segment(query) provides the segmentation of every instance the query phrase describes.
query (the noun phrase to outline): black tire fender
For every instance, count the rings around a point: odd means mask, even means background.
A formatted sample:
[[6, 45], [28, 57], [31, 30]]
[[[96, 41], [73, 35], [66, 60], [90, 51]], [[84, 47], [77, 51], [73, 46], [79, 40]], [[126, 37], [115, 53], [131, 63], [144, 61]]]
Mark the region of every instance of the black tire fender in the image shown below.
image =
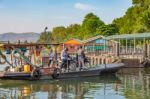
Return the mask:
[[32, 80], [33, 79], [39, 79], [39, 78], [41, 75], [41, 71], [38, 69], [33, 69], [31, 73]]
[[53, 72], [52, 77], [53, 79], [57, 79], [60, 75], [61, 74], [61, 70], [59, 68], [55, 68]]

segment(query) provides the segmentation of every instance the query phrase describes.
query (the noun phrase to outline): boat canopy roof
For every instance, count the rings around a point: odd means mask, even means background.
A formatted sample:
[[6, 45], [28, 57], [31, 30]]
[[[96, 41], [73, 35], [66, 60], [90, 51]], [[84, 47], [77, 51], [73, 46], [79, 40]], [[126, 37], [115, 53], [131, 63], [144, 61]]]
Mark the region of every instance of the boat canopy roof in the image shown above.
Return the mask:
[[22, 44], [14, 43], [0, 43], [0, 48], [5, 47], [25, 47], [34, 46], [45, 45], [43, 46], [50, 45], [57, 46], [61, 44], [57, 43], [20, 43]]

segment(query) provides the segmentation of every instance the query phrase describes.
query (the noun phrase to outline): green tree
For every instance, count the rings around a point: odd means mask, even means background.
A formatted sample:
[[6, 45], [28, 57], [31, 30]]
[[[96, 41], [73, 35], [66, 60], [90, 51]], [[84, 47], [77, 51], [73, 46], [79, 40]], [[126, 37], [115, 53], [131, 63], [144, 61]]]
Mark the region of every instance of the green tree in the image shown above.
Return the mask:
[[113, 22], [113, 24], [115, 24], [119, 30], [118, 30], [120, 34], [132, 33], [136, 33], [134, 32], [138, 33], [149, 32], [150, 30], [149, 23], [150, 23], [149, 19], [150, 21], [150, 13], [149, 15], [150, 9], [150, 0], [132, 0], [133, 4], [133, 6], [129, 8], [126, 12], [126, 13], [123, 17], [115, 19]]
[[81, 27], [81, 25], [77, 24], [73, 24], [69, 25], [66, 29], [67, 35], [67, 39], [74, 38], [80, 38], [80, 32], [79, 34]]
[[59, 43], [65, 40], [67, 36], [66, 29], [64, 26], [60, 26], [58, 27], [54, 27], [52, 31], [52, 38], [55, 40], [52, 42]]
[[99, 17], [98, 17], [92, 13], [88, 13], [85, 17], [83, 21], [81, 30], [83, 39], [85, 39], [91, 37], [96, 33], [96, 29], [102, 25], [104, 25], [104, 22], [99, 19]]
[[117, 27], [113, 24], [108, 24], [110, 25], [101, 25], [101, 26], [97, 28], [96, 33], [98, 35], [108, 36], [111, 35], [115, 35], [118, 31]]
[[147, 30], [150, 30], [150, 7], [149, 10], [144, 13], [143, 16], [143, 20], [142, 18], [143, 24]]
[[52, 42], [53, 39], [51, 35], [51, 32], [42, 32], [38, 40], [38, 42], [45, 43], [47, 43]]

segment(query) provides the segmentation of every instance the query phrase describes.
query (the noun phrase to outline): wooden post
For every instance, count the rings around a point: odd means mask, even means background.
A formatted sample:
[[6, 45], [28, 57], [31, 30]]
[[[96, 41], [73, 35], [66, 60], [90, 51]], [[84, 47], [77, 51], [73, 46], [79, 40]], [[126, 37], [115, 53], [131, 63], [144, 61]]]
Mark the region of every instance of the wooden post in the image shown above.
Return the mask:
[[128, 41], [127, 43], [127, 37], [126, 39], [126, 49], [125, 53], [127, 54], [127, 45]]
[[148, 48], [148, 46], [145, 42], [144, 54], [144, 58], [147, 58], [148, 54], [147, 56], [148, 52], [147, 54]]
[[134, 55], [136, 51], [136, 41], [134, 37]]
[[116, 48], [116, 56], [119, 57], [120, 47], [120, 43], [117, 43]]
[[[146, 51], [145, 50], [145, 37], [143, 40], [143, 51]], [[146, 52], [144, 52], [144, 53], [145, 53]]]

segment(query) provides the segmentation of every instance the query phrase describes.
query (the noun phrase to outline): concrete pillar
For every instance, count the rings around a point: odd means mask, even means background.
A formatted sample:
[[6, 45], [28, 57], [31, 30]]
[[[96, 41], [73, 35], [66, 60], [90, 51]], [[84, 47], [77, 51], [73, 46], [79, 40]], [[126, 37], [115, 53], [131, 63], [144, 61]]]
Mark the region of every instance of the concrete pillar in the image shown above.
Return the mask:
[[99, 65], [99, 56], [97, 59], [97, 65]]
[[96, 65], [96, 58], [92, 58], [94, 59], [94, 65]]
[[101, 62], [98, 64], [102, 64], [102, 60], [101, 57], [99, 62]]
[[98, 58], [96, 58], [96, 64], [94, 65], [98, 65]]
[[106, 64], [106, 59], [104, 57], [103, 62], [103, 64]]
[[104, 61], [103, 57], [101, 60], [101, 64], [104, 64], [103, 59]]
[[94, 64], [95, 62], [94, 57], [92, 58], [93, 62], [93, 65], [96, 65]]

